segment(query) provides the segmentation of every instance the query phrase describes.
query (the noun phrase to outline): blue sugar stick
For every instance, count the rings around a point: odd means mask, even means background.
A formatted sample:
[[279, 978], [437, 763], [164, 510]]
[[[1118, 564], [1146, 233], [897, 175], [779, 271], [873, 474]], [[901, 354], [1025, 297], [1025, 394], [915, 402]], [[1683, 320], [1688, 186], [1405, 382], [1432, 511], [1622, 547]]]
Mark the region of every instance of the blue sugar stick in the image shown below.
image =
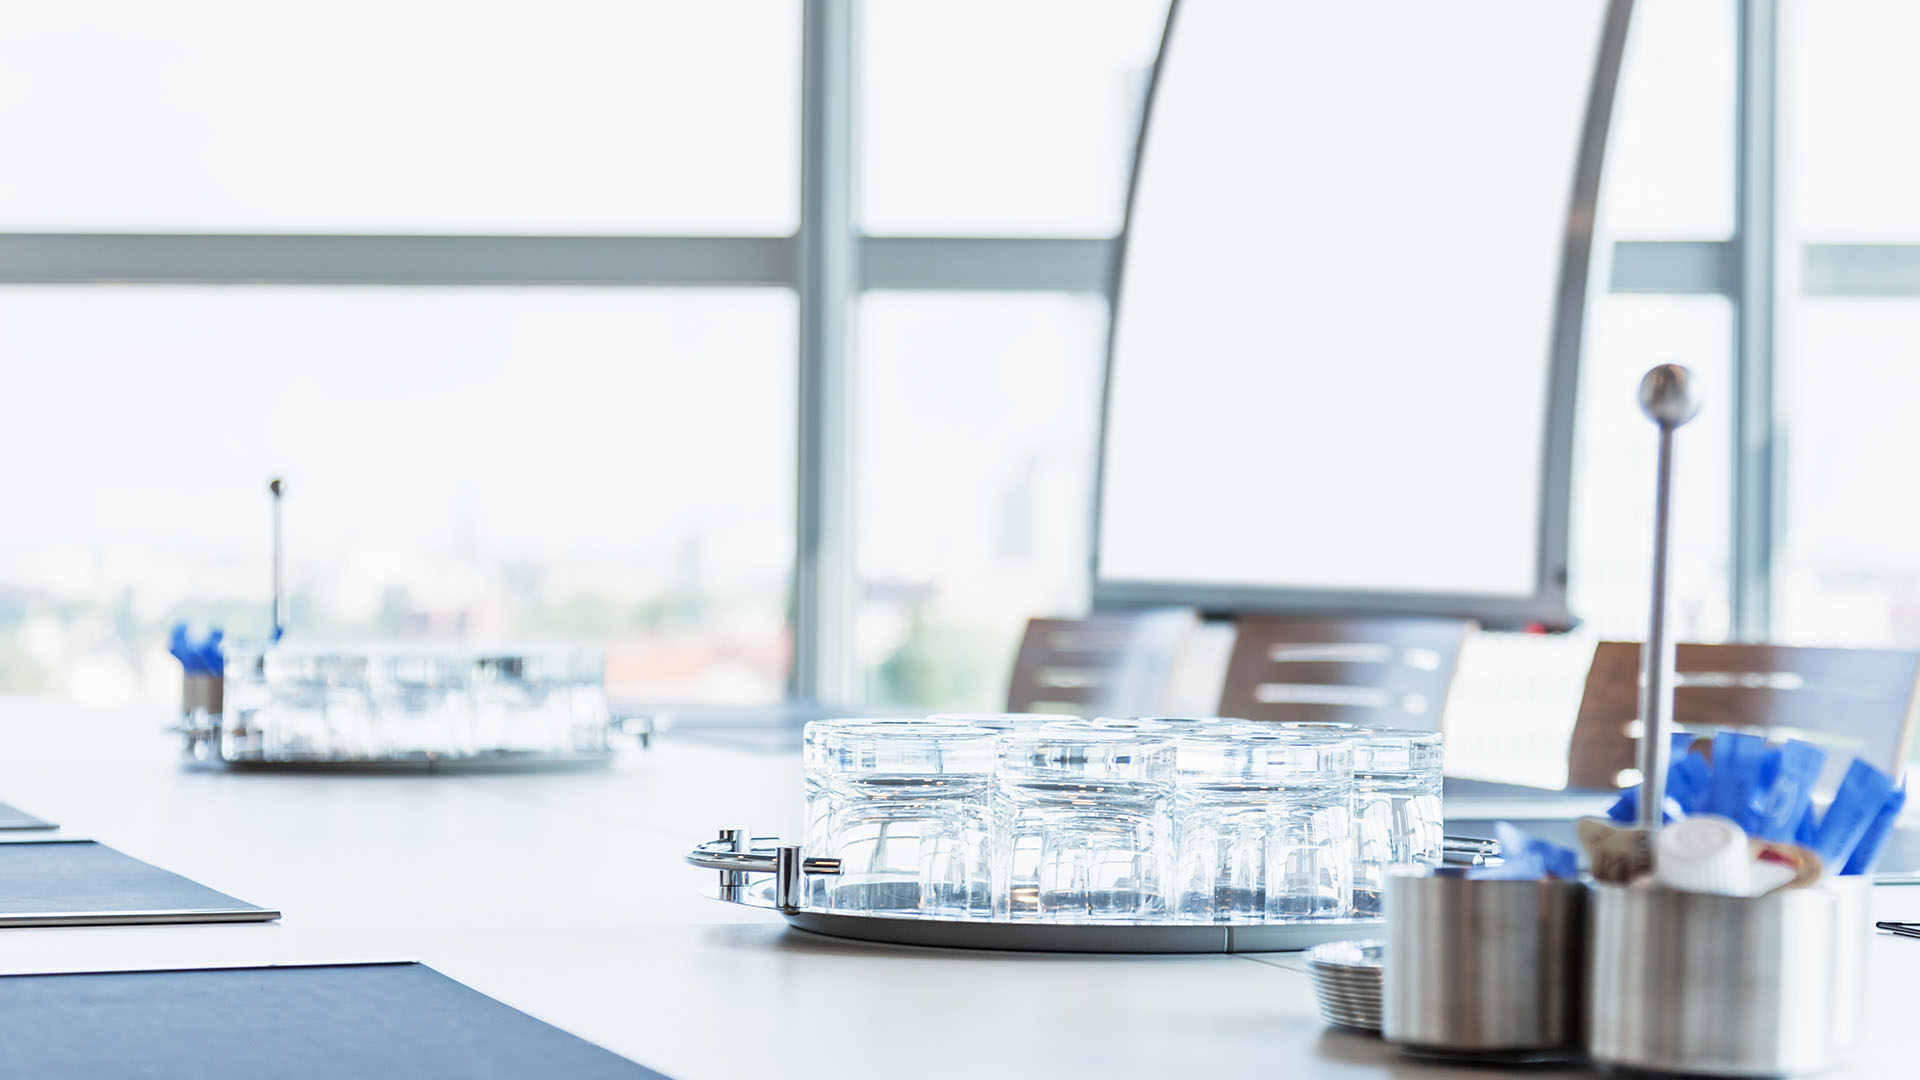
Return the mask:
[[1906, 787], [1903, 782], [1887, 799], [1855, 846], [1841, 872], [1844, 875], [1864, 875], [1872, 873], [1892, 834], [1906, 799]]
[[1812, 850], [1817, 829], [1817, 817], [1813, 806], [1809, 804], [1799, 817], [1793, 829], [1792, 837], [1793, 843]]
[[[1665, 821], [1672, 821], [1689, 814], [1703, 812], [1707, 809], [1712, 791], [1711, 769], [1704, 755], [1693, 747], [1697, 737], [1686, 733], [1677, 733], [1672, 737], [1670, 763], [1667, 776]], [[1640, 786], [1623, 789], [1619, 798], [1607, 811], [1608, 818], [1623, 824], [1633, 824], [1636, 820]]]
[[1767, 750], [1764, 738], [1758, 735], [1739, 731], [1721, 730], [1714, 735], [1712, 756], [1713, 790], [1709, 809], [1713, 813], [1738, 822], [1749, 799]]
[[1775, 754], [1771, 780], [1756, 791], [1739, 823], [1750, 835], [1764, 839], [1784, 841], [1792, 836], [1794, 826], [1811, 802], [1814, 787], [1826, 759], [1826, 751], [1802, 740], [1791, 740]]
[[1887, 802], [1894, 789], [1893, 780], [1889, 775], [1856, 758], [1845, 775], [1831, 805], [1821, 820], [1815, 833], [1813, 847], [1828, 872], [1845, 865], [1857, 845]]
[[1712, 796], [1712, 772], [1705, 757], [1699, 750], [1694, 750], [1678, 758], [1670, 765], [1666, 791], [1669, 798], [1677, 802], [1686, 814], [1707, 812]]

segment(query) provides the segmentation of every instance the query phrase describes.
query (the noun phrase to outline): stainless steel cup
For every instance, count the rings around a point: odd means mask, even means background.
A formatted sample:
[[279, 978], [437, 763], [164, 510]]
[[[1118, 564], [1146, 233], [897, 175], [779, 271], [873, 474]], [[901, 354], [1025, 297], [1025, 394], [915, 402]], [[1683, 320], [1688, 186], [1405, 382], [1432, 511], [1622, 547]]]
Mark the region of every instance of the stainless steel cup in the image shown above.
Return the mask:
[[1594, 886], [1590, 971], [1590, 1055], [1596, 1062], [1648, 1070], [1715, 1076], [1774, 1076], [1816, 1073], [1832, 1067], [1859, 1037], [1865, 958], [1869, 934], [1863, 884], [1840, 882], [1817, 888], [1785, 889], [1757, 899], [1686, 893], [1655, 886]]
[[1583, 1044], [1586, 886], [1574, 880], [1475, 880], [1458, 868], [1400, 869], [1388, 874], [1385, 891], [1386, 949], [1383, 961], [1383, 1036], [1416, 1049], [1455, 1054], [1491, 1054], [1575, 1051]]

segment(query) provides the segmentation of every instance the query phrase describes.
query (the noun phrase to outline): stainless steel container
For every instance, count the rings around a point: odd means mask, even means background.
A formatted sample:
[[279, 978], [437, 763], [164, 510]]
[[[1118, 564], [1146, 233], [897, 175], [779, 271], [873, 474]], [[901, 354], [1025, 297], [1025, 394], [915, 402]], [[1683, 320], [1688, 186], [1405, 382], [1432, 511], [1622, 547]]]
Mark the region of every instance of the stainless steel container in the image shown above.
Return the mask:
[[1710, 1076], [1774, 1076], [1818, 1073], [1834, 1066], [1859, 1038], [1869, 926], [1864, 883], [1842, 881], [1818, 888], [1786, 889], [1757, 899], [1688, 893], [1648, 885], [1594, 887], [1590, 971], [1590, 1055], [1595, 1062], [1641, 1069]]
[[1549, 1052], [1577, 1053], [1583, 1043], [1586, 885], [1573, 880], [1474, 880], [1455, 868], [1434, 870], [1400, 870], [1389, 875], [1385, 892], [1386, 950], [1383, 962], [1383, 1036], [1417, 1050], [1476, 1055]]

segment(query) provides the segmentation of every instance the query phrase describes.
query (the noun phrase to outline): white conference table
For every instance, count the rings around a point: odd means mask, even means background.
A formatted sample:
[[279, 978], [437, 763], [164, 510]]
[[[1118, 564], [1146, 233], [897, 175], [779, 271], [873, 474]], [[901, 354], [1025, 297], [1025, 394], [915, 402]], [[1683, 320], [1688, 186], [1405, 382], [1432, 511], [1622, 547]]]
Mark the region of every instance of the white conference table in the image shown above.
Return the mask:
[[[728, 824], [791, 835], [801, 800], [797, 757], [700, 743], [692, 733], [669, 733], [600, 772], [534, 775], [279, 775], [194, 772], [179, 768], [165, 710], [97, 710], [26, 698], [0, 699], [0, 800], [62, 824], [62, 835], [96, 839], [245, 900], [285, 911], [281, 922], [256, 925], [0, 929], [0, 973], [416, 959], [510, 1004], [675, 1078], [979, 1076], [983, 1068], [1053, 1076], [1271, 1075], [1297, 1078], [1475, 1076], [1480, 1071], [1410, 1062], [1376, 1039], [1330, 1030], [1321, 1024], [1298, 955], [1131, 957], [953, 952], [843, 942], [789, 930], [777, 916], [707, 900], [698, 893], [714, 876], [681, 863], [685, 848]], [[1844, 1076], [1910, 1076], [1920, 1055], [1906, 1022], [1920, 993], [1920, 942], [1878, 934], [1872, 947], [1870, 1042]], [[1920, 886], [1877, 889], [1876, 918], [1920, 920]], [[1585, 1073], [1528, 1071], [1537, 1078]]]

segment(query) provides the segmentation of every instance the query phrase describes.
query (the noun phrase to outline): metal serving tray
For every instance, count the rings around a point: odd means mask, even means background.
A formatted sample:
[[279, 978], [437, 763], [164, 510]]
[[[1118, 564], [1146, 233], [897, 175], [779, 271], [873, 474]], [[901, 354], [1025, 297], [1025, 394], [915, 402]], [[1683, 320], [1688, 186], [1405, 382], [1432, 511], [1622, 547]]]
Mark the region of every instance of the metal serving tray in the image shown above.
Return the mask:
[[191, 765], [260, 771], [409, 772], [577, 769], [603, 765], [615, 756], [618, 737], [634, 736], [645, 746], [652, 728], [648, 717], [620, 715], [605, 699], [603, 654], [597, 647], [533, 642], [509, 647], [377, 641], [352, 643], [229, 642], [222, 645], [223, 673], [190, 672], [184, 677], [181, 722], [184, 756]]
[[[1050, 923], [838, 912], [809, 907], [804, 903], [807, 877], [839, 874], [839, 859], [803, 857], [798, 846], [782, 845], [777, 838], [750, 838], [745, 830], [726, 829], [715, 840], [697, 845], [684, 856], [689, 865], [720, 871], [720, 882], [704, 893], [721, 901], [778, 912], [795, 928], [826, 936], [889, 944], [1014, 951], [1138, 954], [1219, 954], [1293, 951], [1332, 941], [1378, 936], [1383, 924], [1379, 919], [1316, 920], [1280, 923], [1207, 924], [1163, 922]], [[1491, 844], [1453, 853], [1467, 859], [1483, 858], [1495, 852]], [[752, 881], [752, 877], [771, 873], [772, 881]]]

